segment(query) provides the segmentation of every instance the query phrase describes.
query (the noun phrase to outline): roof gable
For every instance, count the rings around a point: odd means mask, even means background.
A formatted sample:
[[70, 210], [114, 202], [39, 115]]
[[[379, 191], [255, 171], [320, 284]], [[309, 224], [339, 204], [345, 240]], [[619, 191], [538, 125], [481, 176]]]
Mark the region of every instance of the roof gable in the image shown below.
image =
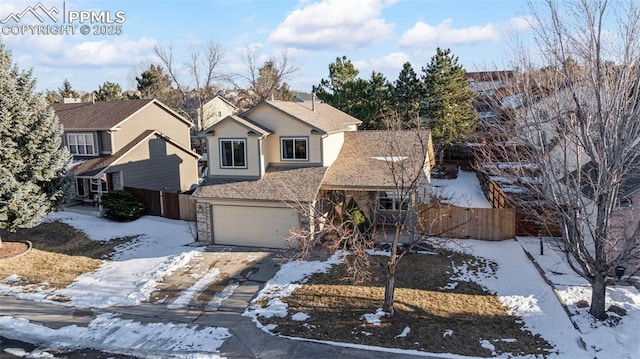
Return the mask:
[[148, 106], [154, 105], [158, 106], [175, 118], [190, 127], [193, 125], [190, 122], [162, 103], [154, 99], [136, 99], [134, 100], [124, 100], [100, 101], [93, 103], [84, 102], [82, 103], [54, 104], [53, 107], [57, 115], [65, 130], [108, 130], [116, 127], [123, 122], [127, 120]]
[[345, 131], [349, 131], [349, 126], [358, 125], [362, 123], [360, 120], [337, 109], [328, 104], [319, 102], [298, 102], [274, 100], [268, 100], [260, 103], [247, 111], [243, 113], [243, 117], [251, 118], [252, 113], [263, 106], [267, 106], [280, 112], [295, 120], [299, 121], [307, 125], [317, 132], [326, 133], [332, 133]]
[[226, 123], [233, 122], [247, 129], [251, 133], [264, 136], [273, 133], [273, 131], [255, 122], [245, 118], [235, 115], [230, 115], [217, 122], [208, 128], [203, 132], [206, 134], [213, 134], [217, 128]]

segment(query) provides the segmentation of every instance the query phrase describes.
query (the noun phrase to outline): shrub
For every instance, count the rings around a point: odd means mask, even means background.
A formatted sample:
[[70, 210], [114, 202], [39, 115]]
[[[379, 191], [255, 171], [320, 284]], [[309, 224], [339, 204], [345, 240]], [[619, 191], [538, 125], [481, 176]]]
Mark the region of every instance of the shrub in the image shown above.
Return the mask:
[[104, 214], [106, 218], [120, 222], [126, 222], [136, 220], [145, 214], [147, 209], [144, 203], [141, 202], [137, 197], [130, 193], [125, 191], [118, 190], [116, 191], [112, 191], [102, 195], [101, 200], [105, 210]]

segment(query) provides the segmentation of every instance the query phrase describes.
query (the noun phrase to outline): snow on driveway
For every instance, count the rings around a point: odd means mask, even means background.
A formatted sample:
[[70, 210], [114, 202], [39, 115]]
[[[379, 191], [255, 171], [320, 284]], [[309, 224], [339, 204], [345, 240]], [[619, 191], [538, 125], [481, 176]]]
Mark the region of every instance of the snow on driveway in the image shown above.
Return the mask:
[[[117, 223], [102, 218], [62, 211], [48, 216], [47, 221], [59, 220], [84, 232], [90, 239], [98, 241], [107, 241], [114, 238], [129, 236], [140, 236], [131, 243], [118, 247], [112, 259], [104, 262], [95, 272], [81, 274], [69, 287], [58, 290], [42, 290], [34, 292], [24, 292], [22, 288], [0, 283], [0, 293], [13, 295], [21, 298], [51, 302], [58, 304], [82, 308], [103, 308], [111, 306], [134, 306], [149, 298], [150, 294], [155, 290], [164, 277], [185, 266], [203, 251], [203, 247], [191, 247], [186, 245], [194, 242], [194, 238], [190, 235], [187, 222], [150, 216], [145, 216], [133, 222]], [[63, 296], [70, 299], [67, 303], [54, 302], [48, 299], [53, 296]]]

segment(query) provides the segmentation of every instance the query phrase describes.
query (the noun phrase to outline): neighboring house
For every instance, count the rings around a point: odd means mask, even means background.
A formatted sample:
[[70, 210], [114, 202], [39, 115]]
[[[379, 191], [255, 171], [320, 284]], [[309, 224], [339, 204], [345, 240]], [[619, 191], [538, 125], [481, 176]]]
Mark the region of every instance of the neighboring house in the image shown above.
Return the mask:
[[199, 156], [190, 150], [190, 133], [191, 123], [157, 100], [140, 99], [138, 100], [125, 100], [103, 101], [92, 103], [66, 103], [54, 104], [53, 107], [64, 128], [63, 141], [73, 156], [74, 164], [72, 171], [76, 177], [76, 198], [94, 202], [103, 193], [128, 187], [175, 192], [188, 191], [198, 183], [197, 163]]
[[[287, 246], [284, 237], [288, 235], [290, 228], [313, 225], [311, 218], [304, 215], [323, 198], [340, 191], [343, 197], [355, 198], [363, 206], [369, 206], [369, 200], [382, 191], [392, 190], [393, 186], [389, 181], [387, 161], [389, 152], [375, 150], [383, 144], [382, 137], [389, 137], [389, 132], [362, 132], [356, 130], [361, 121], [327, 104], [314, 102], [292, 102], [271, 100], [262, 102], [242, 114], [229, 116], [205, 130], [209, 160], [208, 185], [199, 187], [193, 195], [196, 201], [199, 241], [227, 244], [283, 248]], [[412, 154], [398, 153], [397, 159], [407, 159]], [[426, 166], [425, 181], [430, 177]]]
[[236, 106], [219, 94], [214, 97], [203, 105], [202, 113], [198, 114], [198, 118], [201, 124], [200, 128], [204, 129], [209, 127], [217, 122], [230, 115], [234, 114], [239, 110]]

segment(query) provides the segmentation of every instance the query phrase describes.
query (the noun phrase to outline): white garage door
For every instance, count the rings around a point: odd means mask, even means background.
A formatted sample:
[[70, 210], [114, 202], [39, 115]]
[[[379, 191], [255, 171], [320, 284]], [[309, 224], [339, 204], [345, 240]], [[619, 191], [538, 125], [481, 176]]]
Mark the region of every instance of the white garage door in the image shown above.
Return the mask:
[[283, 238], [288, 235], [290, 227], [296, 227], [298, 223], [297, 219], [297, 215], [293, 209], [288, 208], [254, 207], [212, 205], [213, 225], [213, 243], [218, 244], [265, 247], [276, 248], [285, 248], [287, 243]]

